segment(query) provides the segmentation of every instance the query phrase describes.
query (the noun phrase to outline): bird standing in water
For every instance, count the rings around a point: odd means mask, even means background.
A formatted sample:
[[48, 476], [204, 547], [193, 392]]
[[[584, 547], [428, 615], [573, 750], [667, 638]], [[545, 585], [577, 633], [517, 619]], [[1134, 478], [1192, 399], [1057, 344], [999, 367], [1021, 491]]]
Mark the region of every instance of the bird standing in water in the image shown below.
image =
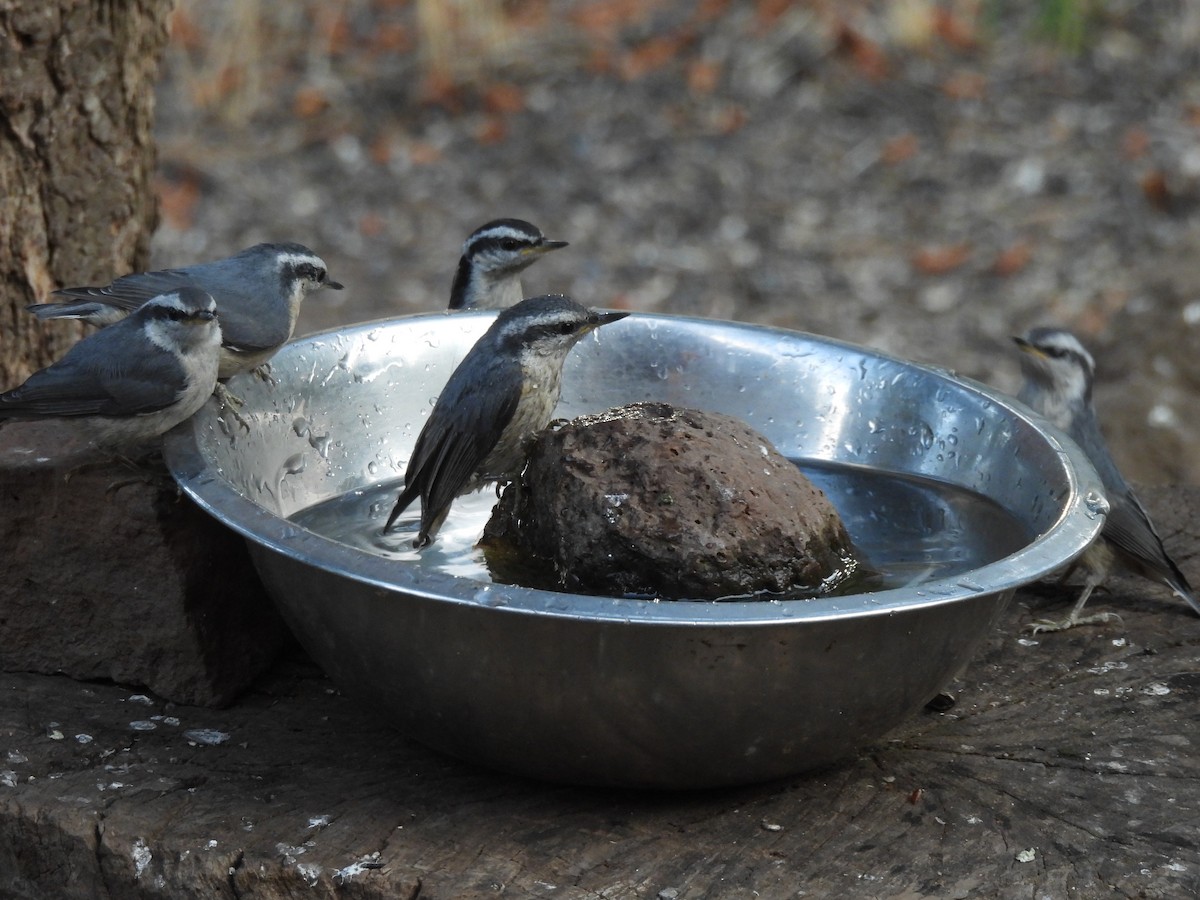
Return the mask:
[[430, 543], [442, 525], [455, 498], [487, 483], [509, 481], [520, 473], [531, 440], [549, 424], [560, 396], [562, 368], [571, 349], [583, 336], [601, 326], [624, 318], [628, 312], [599, 312], [583, 306], [563, 295], [532, 297], [502, 311], [450, 376], [418, 438], [406, 469], [405, 484], [384, 527], [385, 533], [418, 495], [421, 500], [420, 528], [413, 546], [420, 548]]

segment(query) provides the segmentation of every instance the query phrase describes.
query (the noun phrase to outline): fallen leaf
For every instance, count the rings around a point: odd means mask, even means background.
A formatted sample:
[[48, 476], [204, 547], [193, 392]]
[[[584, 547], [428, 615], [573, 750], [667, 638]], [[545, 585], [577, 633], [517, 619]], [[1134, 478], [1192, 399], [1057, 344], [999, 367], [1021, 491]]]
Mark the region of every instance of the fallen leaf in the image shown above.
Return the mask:
[[380, 133], [374, 137], [369, 146], [369, 154], [372, 161], [379, 165], [387, 165], [392, 159], [394, 147], [393, 142], [392, 135], [385, 131]]
[[886, 55], [877, 43], [866, 37], [859, 31], [844, 21], [839, 21], [836, 26], [835, 50], [841, 55], [849, 58], [862, 75], [873, 81], [882, 81], [888, 75], [888, 65]]
[[195, 209], [201, 194], [199, 180], [190, 175], [184, 175], [178, 178], [156, 178], [155, 185], [159, 209], [164, 221], [169, 225], [179, 231], [186, 231], [192, 227]]
[[330, 105], [327, 96], [321, 89], [311, 86], [307, 86], [297, 89], [293, 99], [293, 113], [300, 118], [311, 118], [326, 109]]
[[919, 150], [919, 142], [916, 136], [910, 132], [893, 137], [886, 141], [880, 153], [881, 160], [888, 165], [896, 165], [912, 158]]
[[933, 31], [939, 38], [948, 45], [958, 50], [974, 50], [978, 45], [978, 39], [974, 22], [967, 19], [956, 10], [940, 4], [933, 10]]
[[695, 94], [710, 94], [716, 89], [721, 73], [721, 66], [717, 63], [701, 59], [691, 61], [687, 69], [687, 84], [690, 91]]
[[573, 10], [570, 16], [571, 21], [594, 37], [614, 37], [622, 26], [636, 23], [644, 18], [650, 5], [638, 0], [595, 0]]
[[368, 211], [363, 213], [359, 220], [359, 229], [360, 233], [367, 237], [376, 237], [384, 231], [386, 223], [384, 219], [379, 213], [372, 211]]
[[621, 64], [621, 76], [627, 80], [634, 80], [664, 67], [678, 56], [682, 42], [678, 35], [662, 35], [648, 39], [632, 49], [623, 56]]
[[762, 33], [770, 29], [784, 14], [792, 5], [793, 0], [757, 0], [755, 11], [755, 18], [758, 32]]
[[1032, 248], [1029, 242], [1024, 240], [1018, 240], [1011, 244], [997, 255], [992, 265], [993, 274], [1003, 277], [1008, 277], [1024, 269], [1032, 259]]
[[371, 52], [376, 53], [386, 53], [403, 54], [412, 49], [413, 43], [411, 32], [406, 26], [400, 23], [390, 22], [392, 23], [382, 23], [374, 33], [370, 46]]
[[189, 50], [199, 50], [205, 46], [204, 34], [187, 12], [177, 5], [169, 16], [169, 33], [171, 42], [176, 45]]
[[730, 104], [717, 112], [714, 121], [715, 127], [718, 133], [726, 135], [733, 133], [743, 127], [748, 120], [748, 116], [743, 108], [735, 104]]
[[980, 100], [986, 95], [987, 80], [985, 76], [978, 72], [964, 69], [956, 72], [949, 76], [941, 85], [942, 93], [953, 100]]
[[613, 72], [614, 66], [612, 51], [610, 47], [598, 43], [590, 48], [585, 65], [586, 71], [594, 75], [601, 75]]
[[524, 94], [519, 86], [506, 82], [495, 82], [488, 85], [484, 93], [483, 100], [485, 108], [490, 112], [496, 114], [513, 114], [524, 110]]
[[1136, 160], [1145, 156], [1150, 149], [1151, 139], [1149, 134], [1145, 128], [1136, 125], [1127, 129], [1123, 134], [1121, 140], [1121, 156], [1127, 160]]
[[1173, 197], [1164, 174], [1161, 169], [1155, 168], [1146, 173], [1140, 180], [1140, 186], [1144, 195], [1151, 205], [1163, 212], [1169, 211], [1172, 205]]
[[701, 24], [713, 21], [723, 15], [729, 6], [729, 0], [700, 0], [693, 13], [692, 20], [697, 23]]
[[970, 254], [970, 245], [965, 243], [950, 245], [934, 245], [921, 248], [913, 255], [912, 264], [921, 274], [932, 275], [945, 274], [958, 268], [967, 260]]
[[460, 88], [448, 72], [443, 69], [432, 68], [426, 71], [421, 85], [420, 92], [421, 101], [426, 105], [440, 107], [452, 113], [458, 113], [462, 111], [463, 101]]
[[410, 162], [415, 165], [425, 165], [439, 162], [442, 158], [442, 151], [434, 145], [427, 142], [417, 141], [411, 144], [408, 149], [408, 153]]
[[488, 117], [475, 131], [475, 139], [482, 144], [494, 144], [504, 141], [508, 134], [508, 129], [503, 117], [493, 115]]
[[339, 9], [321, 16], [318, 21], [318, 28], [325, 38], [327, 51], [334, 56], [344, 54], [349, 47], [352, 34], [344, 9]]

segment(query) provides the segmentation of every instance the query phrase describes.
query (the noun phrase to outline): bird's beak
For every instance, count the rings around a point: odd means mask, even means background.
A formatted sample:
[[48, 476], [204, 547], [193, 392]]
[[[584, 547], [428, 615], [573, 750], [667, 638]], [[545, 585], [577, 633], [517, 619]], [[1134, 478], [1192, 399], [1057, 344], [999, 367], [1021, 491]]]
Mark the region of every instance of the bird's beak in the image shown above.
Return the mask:
[[594, 327], [599, 327], [603, 325], [618, 321], [628, 316], [631, 312], [627, 311], [610, 311], [598, 313], [597, 321]]
[[526, 248], [522, 251], [523, 255], [530, 255], [539, 256], [548, 252], [568, 246], [568, 242], [557, 240], [546, 240], [535, 246]]
[[1025, 338], [1020, 336], [1014, 336], [1012, 339], [1019, 349], [1024, 352], [1040, 358], [1043, 355], [1039, 349]]
[[332, 280], [327, 277], [326, 280], [321, 284], [325, 287], [330, 288], [336, 290], [342, 290], [344, 286], [340, 283]]

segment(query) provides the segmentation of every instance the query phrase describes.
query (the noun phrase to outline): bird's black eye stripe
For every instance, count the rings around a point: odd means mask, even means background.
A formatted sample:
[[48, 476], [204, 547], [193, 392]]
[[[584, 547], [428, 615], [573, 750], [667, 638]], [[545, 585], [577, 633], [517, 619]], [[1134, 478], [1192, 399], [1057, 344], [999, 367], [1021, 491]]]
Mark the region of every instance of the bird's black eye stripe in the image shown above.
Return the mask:
[[505, 238], [500, 243], [501, 248], [506, 251], [513, 252], [518, 251], [522, 246], [521, 242], [516, 239], [510, 238]]
[[564, 335], [570, 335], [576, 331], [576, 327], [574, 323], [568, 322], [564, 322], [557, 327], [558, 332]]
[[173, 306], [166, 306], [154, 305], [152, 309], [153, 315], [158, 318], [167, 318], [176, 321], [181, 321], [186, 320], [192, 317], [193, 313]]
[[323, 283], [326, 278], [326, 273], [324, 269], [313, 264], [309, 263], [299, 263], [294, 270], [296, 276], [310, 279], [319, 283]]

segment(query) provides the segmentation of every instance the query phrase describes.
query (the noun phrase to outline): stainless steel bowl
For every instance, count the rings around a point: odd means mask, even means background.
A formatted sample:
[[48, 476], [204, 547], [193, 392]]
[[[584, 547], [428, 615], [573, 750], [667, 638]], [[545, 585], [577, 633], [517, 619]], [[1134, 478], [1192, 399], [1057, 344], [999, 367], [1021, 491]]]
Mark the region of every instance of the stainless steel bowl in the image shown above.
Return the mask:
[[[1103, 525], [1101, 484], [1073, 444], [1024, 408], [977, 384], [868, 350], [801, 333], [712, 320], [636, 314], [581, 342], [568, 361], [559, 415], [566, 417], [644, 399], [738, 415], [770, 439], [785, 455], [934, 480], [996, 502], [1031, 536], [1016, 549], [957, 576], [877, 592], [809, 601], [661, 602], [577, 595], [497, 585], [372, 555], [307, 531], [286, 519], [311, 504], [400, 475], [423, 419], [451, 371], [495, 315], [487, 312], [421, 315], [365, 324], [294, 341], [272, 360], [273, 385], [248, 376], [233, 380], [251, 431], [226, 423], [214, 401], [166, 440], [167, 462], [182, 488], [209, 513], [245, 536], [268, 589], [303, 645], [339, 686], [374, 703], [413, 739], [468, 760], [529, 776], [576, 783], [674, 788], [729, 785], [781, 777], [836, 760], [876, 739], [925, 704], [962, 669], [1017, 585], [1037, 579], [1076, 557]], [[903, 508], [889, 520], [859, 527], [893, 527]]]

